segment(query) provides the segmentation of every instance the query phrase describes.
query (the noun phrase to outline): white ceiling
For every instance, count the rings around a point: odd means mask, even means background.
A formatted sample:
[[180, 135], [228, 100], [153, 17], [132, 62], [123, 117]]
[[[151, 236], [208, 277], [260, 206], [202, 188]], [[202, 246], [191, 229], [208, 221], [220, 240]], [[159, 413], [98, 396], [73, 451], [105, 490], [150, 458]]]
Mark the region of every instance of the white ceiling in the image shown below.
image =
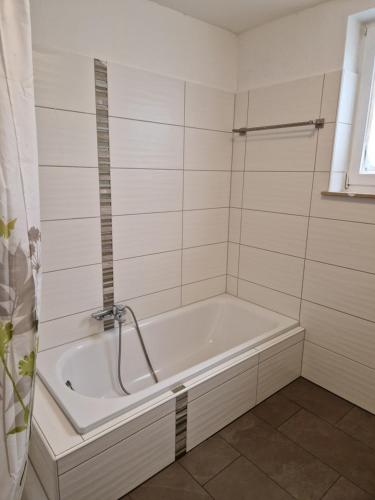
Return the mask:
[[239, 33], [253, 27], [321, 3], [329, 0], [152, 0], [157, 3], [206, 22], [223, 28], [238, 34]]

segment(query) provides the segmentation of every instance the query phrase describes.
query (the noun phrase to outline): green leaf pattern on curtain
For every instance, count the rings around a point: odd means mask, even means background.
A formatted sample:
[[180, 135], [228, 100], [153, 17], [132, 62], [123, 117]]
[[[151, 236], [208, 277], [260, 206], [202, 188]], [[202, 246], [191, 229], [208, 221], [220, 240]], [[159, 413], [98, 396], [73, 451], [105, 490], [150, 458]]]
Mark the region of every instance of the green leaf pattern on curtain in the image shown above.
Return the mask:
[[40, 230], [38, 167], [32, 57], [30, 9], [30, 0], [0, 0], [0, 243], [0, 499], [20, 500], [25, 474], [31, 425], [37, 346], [38, 313], [40, 292]]

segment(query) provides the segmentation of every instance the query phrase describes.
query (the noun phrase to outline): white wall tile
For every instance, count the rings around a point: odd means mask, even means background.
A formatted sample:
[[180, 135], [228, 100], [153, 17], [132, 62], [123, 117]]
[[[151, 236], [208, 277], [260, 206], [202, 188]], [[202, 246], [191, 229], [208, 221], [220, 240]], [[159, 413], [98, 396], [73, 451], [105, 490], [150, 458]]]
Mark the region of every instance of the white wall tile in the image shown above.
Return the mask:
[[101, 264], [78, 268], [56, 271], [43, 274], [41, 322], [56, 318], [95, 308], [102, 307], [102, 273]]
[[245, 160], [246, 140], [246, 136], [241, 136], [238, 134], [233, 134], [233, 146], [232, 169], [234, 171], [243, 171], [245, 168]]
[[375, 323], [368, 321], [315, 304], [303, 300], [301, 311], [301, 324], [306, 330], [306, 340], [375, 369]]
[[297, 256], [303, 258], [305, 254], [307, 232], [308, 218], [306, 217], [273, 213], [244, 210], [242, 216], [241, 243], [247, 245]]
[[328, 189], [329, 178], [329, 174], [325, 173], [316, 173], [314, 179], [314, 184], [311, 211], [311, 215], [316, 217], [337, 219], [362, 222], [375, 223], [375, 204], [374, 200], [354, 198], [341, 198], [329, 196], [322, 196], [321, 192]]
[[95, 113], [96, 109], [95, 102], [94, 62], [92, 58], [70, 53], [63, 53], [55, 51], [44, 51], [33, 50], [33, 57], [34, 83], [36, 105], [38, 106], [91, 113]]
[[218, 209], [201, 210], [185, 211], [183, 214], [183, 244], [184, 248], [227, 241], [228, 235], [229, 209], [225, 208]]
[[259, 364], [258, 377], [257, 404], [259, 403], [301, 375], [301, 366], [303, 347], [303, 342], [299, 342], [299, 343], [279, 353], [263, 362]]
[[111, 63], [108, 63], [108, 80], [109, 114], [115, 116], [143, 120], [166, 123], [183, 125], [184, 117], [184, 82], [141, 70]]
[[299, 215], [308, 215], [313, 174], [312, 173], [288, 172], [245, 172], [243, 208], [268, 211], [280, 212]]
[[180, 249], [182, 238], [182, 216], [181, 212], [167, 212], [165, 213], [141, 214], [135, 215], [117, 216], [113, 217], [113, 257], [115, 260]]
[[254, 348], [259, 354], [259, 362], [261, 363], [266, 360], [287, 349], [303, 341], [305, 337], [305, 333], [303, 329], [299, 327], [288, 331]]
[[188, 304], [206, 299], [210, 297], [225, 293], [226, 287], [226, 276], [219, 276], [214, 278], [213, 278], [194, 283], [189, 284], [182, 287], [182, 305], [186, 305]]
[[234, 114], [234, 94], [220, 90], [188, 82], [187, 81], [186, 86], [185, 115], [185, 124], [188, 126], [215, 130], [232, 131]]
[[241, 220], [241, 214], [243, 212], [239, 209], [235, 208], [231, 208], [230, 210], [229, 219], [229, 241], [232, 242], [237, 242], [237, 244], [240, 240]]
[[235, 105], [234, 124], [234, 128], [241, 128], [247, 126], [247, 114], [248, 108], [249, 92], [242, 92], [235, 95]]
[[220, 243], [206, 246], [187, 249], [183, 250], [182, 267], [182, 280], [183, 284], [189, 284], [189, 283], [214, 277], [226, 274], [227, 256], [227, 243]]
[[309, 228], [309, 234], [307, 252], [307, 258], [327, 263], [373, 273], [375, 273], [375, 226], [367, 224], [311, 218]]
[[163, 290], [179, 286], [181, 282], [181, 251], [175, 251], [158, 254], [116, 261], [114, 263], [114, 286], [115, 300], [119, 301], [137, 297]]
[[103, 322], [92, 319], [91, 314], [95, 312], [101, 305], [91, 310], [73, 314], [68, 316], [39, 323], [39, 350], [41, 351], [61, 345], [66, 343], [75, 341], [85, 337], [103, 332]]
[[231, 170], [232, 152], [232, 135], [228, 133], [206, 130], [186, 128], [185, 133], [184, 168], [195, 170]]
[[43, 272], [100, 263], [102, 259], [101, 251], [100, 224], [100, 218], [90, 218], [88, 219], [80, 219], [52, 221], [44, 221], [41, 226], [43, 242], [42, 249]]
[[229, 207], [230, 185], [230, 172], [218, 172], [196, 171], [184, 171], [184, 209], [195, 209]]
[[369, 368], [337, 354], [313, 344], [309, 342], [305, 342], [302, 375], [309, 380], [346, 399], [375, 414], [375, 397], [373, 389], [375, 385], [375, 370]]
[[237, 276], [238, 274], [239, 256], [239, 244], [229, 242], [228, 245], [228, 259], [227, 270], [228, 274], [232, 275], [233, 276]]
[[230, 202], [230, 206], [240, 208], [242, 207], [242, 203], [243, 183], [244, 176], [243, 172], [232, 172], [231, 181], [231, 189]]
[[78, 218], [89, 217], [98, 217], [100, 213], [99, 202], [99, 188], [98, 173], [97, 169], [83, 168], [57, 167], [39, 167], [40, 193], [40, 207], [42, 220]]
[[39, 165], [97, 167], [96, 119], [94, 115], [50, 109], [36, 108], [36, 113]]
[[336, 123], [326, 123], [324, 127], [319, 130], [316, 156], [315, 169], [317, 171], [330, 171], [331, 167], [336, 128]]
[[172, 169], [183, 169], [183, 128], [177, 126], [131, 120], [120, 118], [109, 118], [111, 166], [113, 168], [129, 168]]
[[296, 129], [285, 129], [277, 131], [252, 132], [247, 134], [246, 155], [246, 170], [263, 171], [313, 171], [314, 169], [317, 138], [318, 134], [315, 128], [311, 127], [303, 127]]
[[233, 378], [211, 390], [202, 396], [195, 399], [188, 404], [188, 409], [187, 450], [189, 450], [215, 433], [253, 407], [256, 403], [256, 394], [257, 372], [257, 368], [252, 368]]
[[250, 91], [248, 122], [249, 127], [256, 126], [261, 126], [285, 123], [311, 120], [319, 117], [323, 80], [323, 76], [316, 76], [308, 78], [261, 88]]
[[126, 303], [132, 307], [136, 315], [137, 319], [144, 319], [168, 311], [178, 308], [181, 304], [181, 291], [180, 287], [165, 290], [148, 295], [128, 300]]
[[303, 272], [303, 259], [263, 250], [261, 250], [241, 245], [240, 250], [240, 256], [239, 277], [264, 286], [299, 297], [301, 293]]
[[181, 210], [182, 204], [182, 171], [125, 169], [111, 169], [112, 193], [112, 211], [113, 215], [119, 215], [156, 212]]
[[238, 278], [232, 277], [234, 276], [227, 275], [227, 279], [226, 292], [227, 293], [234, 296], [237, 296], [238, 284]]
[[324, 82], [322, 98], [321, 117], [323, 118], [328, 122], [336, 122], [337, 118], [338, 102], [339, 98], [341, 81], [342, 72], [341, 70], [327, 73], [324, 76]]
[[300, 299], [284, 293], [273, 290], [269, 288], [239, 279], [238, 282], [238, 296], [243, 299], [254, 303], [271, 310], [295, 319], [299, 319]]
[[303, 294], [304, 299], [350, 314], [369, 320], [375, 321], [374, 295], [375, 293], [375, 275], [311, 261], [306, 260]]

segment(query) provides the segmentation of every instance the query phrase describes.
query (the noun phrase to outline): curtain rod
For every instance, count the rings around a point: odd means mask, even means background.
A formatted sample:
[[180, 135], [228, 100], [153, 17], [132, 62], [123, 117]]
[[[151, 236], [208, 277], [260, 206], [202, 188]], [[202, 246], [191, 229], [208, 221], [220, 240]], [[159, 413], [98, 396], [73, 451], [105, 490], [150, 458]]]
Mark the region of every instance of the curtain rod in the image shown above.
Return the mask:
[[323, 128], [325, 123], [325, 118], [318, 118], [318, 119], [301, 122], [296, 122], [288, 123], [273, 125], [263, 126], [248, 128], [243, 127], [238, 129], [233, 129], [232, 132], [234, 133], [238, 133], [241, 135], [246, 135], [248, 132], [259, 131], [276, 129], [287, 128], [307, 126], [313, 125], [318, 129]]

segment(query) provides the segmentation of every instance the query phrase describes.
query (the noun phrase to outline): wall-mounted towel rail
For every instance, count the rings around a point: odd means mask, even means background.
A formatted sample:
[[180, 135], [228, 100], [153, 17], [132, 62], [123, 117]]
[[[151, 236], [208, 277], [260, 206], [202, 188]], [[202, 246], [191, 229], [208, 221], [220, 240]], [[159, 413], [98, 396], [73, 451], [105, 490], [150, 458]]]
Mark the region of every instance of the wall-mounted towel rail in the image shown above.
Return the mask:
[[247, 128], [243, 127], [238, 129], [233, 129], [232, 132], [237, 133], [241, 135], [245, 135], [249, 132], [268, 130], [286, 128], [298, 127], [314, 125], [317, 129], [324, 127], [325, 122], [324, 118], [318, 118], [318, 119], [301, 122], [286, 123], [282, 124], [263, 126]]

